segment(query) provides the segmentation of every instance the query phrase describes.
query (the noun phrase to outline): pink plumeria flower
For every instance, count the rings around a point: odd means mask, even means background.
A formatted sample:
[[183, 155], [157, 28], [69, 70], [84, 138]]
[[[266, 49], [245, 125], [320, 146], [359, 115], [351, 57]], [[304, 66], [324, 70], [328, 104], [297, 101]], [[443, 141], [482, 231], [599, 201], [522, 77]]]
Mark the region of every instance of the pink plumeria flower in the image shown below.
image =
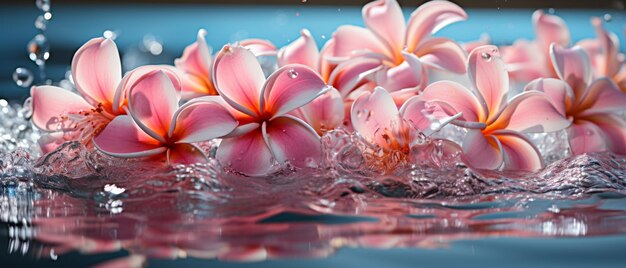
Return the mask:
[[[405, 160], [410, 157], [411, 149], [423, 139], [421, 135], [429, 136], [460, 116], [460, 113], [453, 116], [449, 116], [443, 112], [438, 113], [435, 120], [427, 117], [425, 111], [427, 103], [422, 100], [419, 95], [408, 99], [399, 110], [391, 94], [381, 87], [376, 87], [372, 93], [366, 92], [359, 96], [353, 103], [351, 111], [351, 121], [354, 129], [364, 140], [377, 149], [382, 149], [383, 155], [380, 156], [386, 161], [393, 162]], [[394, 168], [395, 163], [391, 163], [390, 168]], [[390, 154], [391, 159], [384, 159]]]
[[[331, 75], [330, 70], [330, 66], [324, 61], [313, 37], [308, 30], [304, 29], [301, 32], [301, 37], [279, 50], [277, 54], [277, 61], [279, 68], [291, 64], [299, 64], [307, 66], [316, 71], [327, 84], [332, 85], [335, 80], [338, 85], [344, 85], [347, 83], [340, 83], [341, 79], [345, 77], [344, 73]], [[322, 135], [325, 131], [335, 129], [343, 124], [345, 115], [345, 109], [342, 96], [336, 88], [330, 87], [328, 91], [309, 103], [300, 108], [294, 110], [293, 114], [306, 122], [315, 129], [318, 134]], [[336, 72], [340, 72], [341, 68], [335, 68]], [[333, 76], [333, 82], [328, 81]], [[356, 72], [353, 76], [359, 76]]]
[[[334, 62], [352, 58], [360, 58], [361, 69], [370, 70], [376, 70], [373, 79], [377, 85], [383, 87], [394, 94], [401, 94], [403, 100], [415, 94], [427, 85], [426, 68], [442, 69], [456, 73], [466, 73], [465, 64], [466, 52], [456, 43], [451, 39], [430, 36], [451, 23], [467, 19], [467, 15], [462, 8], [450, 2], [444, 1], [433, 1], [423, 4], [413, 12], [407, 24], [401, 9], [396, 0], [378, 0], [366, 4], [362, 10], [364, 22], [367, 28], [348, 25], [339, 27], [328, 42], [328, 55]], [[407, 90], [411, 93], [395, 93], [401, 90]]]
[[557, 77], [551, 65], [549, 58], [549, 47], [551, 43], [556, 43], [562, 46], [566, 47], [570, 45], [570, 32], [565, 22], [559, 17], [554, 15], [546, 14], [541, 10], [537, 10], [532, 14], [532, 19], [537, 39], [533, 41], [521, 40], [516, 41], [513, 45], [501, 47], [502, 58], [507, 65], [507, 69], [512, 80], [519, 82], [527, 82], [537, 78], [548, 77]]
[[[183, 100], [187, 100], [208, 95], [217, 95], [218, 93], [215, 88], [211, 74], [213, 61], [211, 51], [206, 41], [207, 32], [203, 29], [198, 30], [197, 41], [185, 48], [181, 57], [175, 60], [175, 65], [179, 72], [177, 74], [181, 77], [182, 87], [182, 95]], [[239, 42], [240, 45], [245, 47], [252, 51], [257, 56], [271, 56], [276, 54], [276, 48], [270, 41], [259, 39], [247, 39]]]
[[274, 160], [283, 163], [289, 161], [294, 167], [306, 167], [319, 162], [321, 155], [321, 146], [318, 133], [302, 120], [288, 114], [310, 102], [328, 90], [326, 85], [316, 72], [303, 65], [287, 65], [281, 68], [265, 79], [262, 69], [254, 54], [244, 47], [227, 45], [216, 56], [213, 72], [215, 86], [220, 95], [231, 107], [231, 112], [239, 120], [239, 127], [228, 137], [223, 139], [216, 153], [217, 159], [224, 165], [238, 172], [251, 176], [267, 174], [273, 167]]
[[567, 129], [569, 138], [570, 148], [575, 155], [591, 152], [597, 152], [608, 151], [621, 154], [626, 154], [626, 122], [617, 114], [624, 111], [626, 106], [626, 96], [610, 78], [604, 77], [592, 80], [592, 69], [589, 57], [583, 48], [577, 46], [569, 49], [563, 48], [553, 43], [551, 50], [552, 62], [560, 80], [548, 78], [535, 80], [527, 86], [526, 91], [542, 91], [549, 95], [558, 111], [565, 117], [572, 121], [572, 125]]
[[66, 141], [77, 140], [89, 145], [92, 137], [96, 135], [115, 117], [126, 113], [123, 108], [126, 104], [125, 91], [137, 78], [140, 74], [150, 70], [163, 68], [173, 80], [177, 80], [171, 70], [162, 66], [149, 66], [141, 67], [129, 73], [122, 79], [121, 63], [116, 45], [111, 39], [95, 38], [89, 41], [79, 48], [73, 58], [72, 65], [72, 73], [78, 94], [56, 86], [36, 86], [31, 89], [31, 95], [33, 106], [33, 122], [36, 126], [49, 134], [42, 137], [40, 144], [44, 153], [50, 152]]
[[428, 86], [420, 97], [432, 105], [438, 105], [449, 114], [462, 113], [461, 117], [451, 123], [466, 128], [468, 132], [462, 143], [464, 158], [467, 164], [475, 168], [493, 170], [502, 168], [508, 170], [537, 170], [543, 167], [543, 160], [537, 149], [522, 133], [543, 132], [557, 131], [566, 127], [570, 124], [554, 106], [546, 93], [535, 91], [522, 93], [507, 101], [507, 96], [509, 92], [509, 78], [505, 68], [505, 64], [501, 58], [496, 46], [482, 46], [475, 49], [470, 53], [467, 64], [469, 78], [472, 84], [474, 91], [469, 90], [463, 86], [454, 82], [446, 81], [436, 82]]
[[173, 83], [166, 73], [161, 70], [155, 70], [142, 75], [129, 90], [128, 97], [128, 115], [120, 115], [111, 121], [94, 140], [96, 147], [103, 152], [113, 156], [127, 158], [165, 156], [167, 164], [188, 164], [200, 162], [206, 162], [206, 155], [192, 143], [214, 139], [230, 133], [238, 124], [230, 112], [218, 102], [203, 100], [191, 101], [179, 107], [180, 96], [178, 93], [180, 85]]
[[613, 33], [608, 32], [604, 29], [602, 21], [600, 18], [594, 17], [590, 20], [596, 31], [596, 39], [588, 39], [582, 40], [577, 43], [580, 47], [584, 48], [590, 57], [592, 69], [595, 77], [609, 77], [620, 87], [622, 91], [626, 93], [626, 73], [625, 56], [619, 52], [620, 45], [618, 37]]

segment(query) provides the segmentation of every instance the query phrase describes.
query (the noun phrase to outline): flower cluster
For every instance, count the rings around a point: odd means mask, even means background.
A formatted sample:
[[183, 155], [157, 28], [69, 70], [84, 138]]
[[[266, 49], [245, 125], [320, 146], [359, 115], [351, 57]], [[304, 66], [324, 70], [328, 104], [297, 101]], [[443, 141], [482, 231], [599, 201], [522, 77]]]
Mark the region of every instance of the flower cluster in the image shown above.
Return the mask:
[[[196, 42], [187, 47], [173, 65], [142, 66], [123, 75], [117, 48], [112, 39], [94, 38], [77, 50], [72, 63], [72, 74], [78, 93], [51, 86], [32, 87], [33, 124], [49, 133], [40, 140], [43, 151], [49, 152], [65, 141], [76, 140], [112, 156], [130, 158], [140, 157], [172, 164], [204, 162], [208, 157], [198, 143], [220, 138], [215, 157], [226, 169], [247, 175], [266, 175], [275, 163], [287, 163], [297, 168], [316, 167], [322, 158], [320, 136], [333, 129], [342, 128], [352, 131], [378, 152], [383, 162], [389, 154], [399, 159], [411, 159], [415, 146], [447, 125], [466, 133], [459, 144], [440, 136], [435, 138], [450, 150], [459, 152], [464, 163], [473, 168], [491, 170], [538, 170], [544, 166], [543, 157], [526, 134], [567, 130], [571, 151], [575, 154], [603, 151], [626, 154], [626, 123], [621, 115], [626, 105], [626, 69], [616, 36], [605, 31], [600, 18], [591, 19], [598, 36], [572, 46], [565, 21], [537, 10], [532, 17], [538, 40], [516, 42], [510, 46], [496, 47], [484, 39], [463, 46], [448, 38], [432, 36], [435, 32], [452, 23], [465, 20], [469, 17], [462, 8], [448, 1], [430, 1], [417, 8], [406, 21], [397, 0], [375, 0], [362, 8], [365, 27], [341, 25], [320, 50], [309, 30], [303, 29], [300, 38], [279, 49], [267, 40], [250, 39], [225, 46], [213, 56], [205, 40], [206, 30], [199, 31]], [[276, 57], [276, 67], [267, 78], [258, 60], [259, 56]], [[432, 73], [467, 74], [463, 79], [434, 81]]]

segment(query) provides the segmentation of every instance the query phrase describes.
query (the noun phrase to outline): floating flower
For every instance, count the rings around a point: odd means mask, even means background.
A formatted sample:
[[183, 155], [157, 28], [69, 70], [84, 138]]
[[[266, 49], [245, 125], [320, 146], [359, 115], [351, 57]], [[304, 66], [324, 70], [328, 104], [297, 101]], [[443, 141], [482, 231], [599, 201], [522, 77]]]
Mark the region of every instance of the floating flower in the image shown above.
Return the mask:
[[141, 76], [128, 91], [128, 109], [129, 115], [120, 115], [111, 121], [94, 140], [96, 147], [103, 152], [112, 156], [128, 158], [158, 156], [165, 154], [166, 159], [168, 164], [181, 163], [187, 164], [207, 161], [203, 151], [191, 143], [214, 139], [230, 133], [237, 126], [237, 122], [227, 109], [217, 102], [204, 100], [191, 101], [179, 107], [180, 97], [178, 93], [180, 85], [173, 83], [166, 73], [161, 70], [155, 70]]
[[31, 95], [33, 106], [33, 123], [39, 128], [49, 133], [40, 139], [40, 144], [44, 153], [52, 151], [65, 141], [72, 140], [79, 140], [85, 144], [90, 143], [92, 137], [96, 135], [115, 117], [126, 113], [123, 107], [126, 105], [125, 94], [126, 89], [135, 81], [140, 74], [156, 69], [164, 69], [174, 82], [178, 82], [174, 75], [168, 67], [154, 66], [147, 66], [141, 67], [129, 73], [122, 80], [122, 73], [119, 55], [116, 45], [111, 39], [99, 38], [94, 38], [83, 45], [75, 54], [72, 63], [72, 76], [79, 94], [54, 86], [39, 86], [31, 88]]
[[368, 143], [383, 152], [381, 156], [385, 162], [391, 162], [390, 168], [394, 168], [395, 164], [408, 158], [413, 147], [424, 142], [424, 137], [430, 135], [461, 115], [449, 116], [443, 112], [434, 112], [438, 118], [428, 118], [426, 103], [418, 95], [407, 100], [399, 110], [390, 93], [378, 86], [372, 93], [366, 92], [359, 96], [353, 103], [351, 111], [351, 119], [354, 130]]
[[222, 164], [246, 175], [261, 175], [266, 173], [272, 168], [274, 160], [283, 163], [288, 161], [296, 167], [306, 167], [319, 162], [321, 155], [321, 146], [318, 134], [306, 123], [288, 113], [309, 103], [327, 90], [327, 86], [315, 71], [303, 65], [288, 65], [284, 66], [265, 79], [260, 65], [252, 52], [240, 46], [226, 45], [217, 55], [213, 70], [214, 83], [220, 95], [230, 106], [231, 112], [240, 123], [236, 130], [222, 141], [217, 150], [216, 157]]
[[548, 78], [535, 80], [527, 86], [526, 91], [542, 91], [549, 95], [558, 111], [565, 117], [572, 121], [572, 125], [567, 129], [569, 138], [570, 148], [575, 155], [591, 152], [609, 151], [621, 154], [626, 154], [626, 123], [617, 113], [623, 111], [626, 106], [626, 96], [611, 79], [605, 77], [592, 80], [592, 73], [590, 60], [584, 49], [577, 46], [569, 49], [553, 44], [550, 50], [553, 64], [560, 80]]
[[537, 149], [522, 133], [535, 132], [549, 132], [565, 128], [570, 124], [552, 104], [547, 94], [536, 91], [528, 91], [520, 94], [507, 101], [507, 97], [509, 90], [509, 80], [505, 65], [495, 46], [482, 46], [475, 49], [470, 53], [467, 64], [469, 78], [475, 91], [473, 92], [454, 82], [446, 81], [435, 82], [427, 87], [420, 97], [432, 105], [437, 105], [449, 114], [462, 113], [461, 117], [452, 123], [469, 130], [463, 141], [462, 146], [466, 163], [476, 168], [493, 170], [501, 168], [509, 170], [537, 170], [543, 167], [543, 160]]
[[[359, 63], [362, 69], [375, 71], [372, 77], [376, 84], [390, 91], [393, 95], [400, 94], [398, 103], [402, 103], [407, 98], [416, 94], [427, 85], [426, 68], [442, 69], [456, 73], [466, 73], [465, 65], [466, 53], [457, 43], [449, 39], [440, 37], [432, 37], [431, 34], [452, 23], [466, 19], [467, 15], [462, 8], [450, 2], [444, 1], [433, 1], [423, 4], [413, 12], [407, 25], [401, 9], [396, 0], [378, 0], [366, 4], [362, 10], [364, 22], [367, 28], [363, 28], [349, 25], [339, 27], [328, 42], [328, 55], [333, 61], [340, 62], [347, 59], [360, 58]], [[409, 92], [396, 93], [402, 89]]]

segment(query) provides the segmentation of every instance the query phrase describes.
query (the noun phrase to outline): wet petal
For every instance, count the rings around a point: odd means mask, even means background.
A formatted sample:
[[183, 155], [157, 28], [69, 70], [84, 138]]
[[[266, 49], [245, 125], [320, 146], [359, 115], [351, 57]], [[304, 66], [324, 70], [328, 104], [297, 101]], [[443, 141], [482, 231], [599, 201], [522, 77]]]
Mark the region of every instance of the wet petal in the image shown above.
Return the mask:
[[309, 125], [294, 117], [288, 115], [275, 118], [268, 122], [265, 128], [268, 143], [274, 156], [278, 162], [282, 163], [286, 161], [295, 166], [300, 168], [317, 166], [321, 159], [321, 147], [320, 138], [315, 131]]
[[567, 112], [572, 105], [574, 100], [574, 96], [572, 90], [567, 83], [561, 80], [552, 78], [540, 78], [530, 82], [524, 89], [524, 91], [537, 91], [544, 92], [550, 99], [552, 103], [555, 108], [561, 115], [565, 116]]
[[337, 89], [331, 87], [327, 92], [318, 97], [311, 102], [305, 105], [299, 109], [300, 114], [302, 119], [315, 129], [318, 134], [322, 135], [323, 132], [334, 129], [342, 125], [345, 117], [345, 112], [343, 99]]
[[94, 105], [101, 103], [109, 109], [114, 101], [115, 92], [121, 80], [122, 73], [119, 52], [113, 40], [102, 38], [94, 38], [83, 45], [75, 54], [72, 63], [72, 73], [74, 81], [78, 91], [89, 101]]
[[209, 101], [194, 101], [186, 104], [178, 110], [175, 116], [175, 124], [170, 131], [169, 136], [176, 140], [177, 143], [191, 143], [210, 140], [216, 138], [226, 135], [233, 131], [238, 125], [237, 121], [226, 108], [217, 102]]
[[472, 51], [469, 56], [468, 63], [468, 70], [470, 79], [473, 83], [475, 88], [482, 97], [488, 112], [488, 121], [492, 119], [501, 109], [509, 90], [509, 80], [504, 63], [500, 57], [497, 47], [493, 46], [482, 46]]
[[399, 65], [389, 69], [384, 72], [379, 72], [379, 76], [377, 79], [379, 87], [380, 86], [391, 92], [408, 88], [423, 89], [426, 85], [428, 81], [427, 73], [418, 57], [412, 54], [404, 53], [403, 54], [405, 61]]
[[558, 131], [565, 128], [570, 125], [570, 121], [566, 119], [565, 115], [559, 112], [554, 106], [550, 98], [547, 94], [537, 91], [526, 91], [512, 98], [494, 122], [487, 127], [487, 130], [500, 129], [504, 129], [529, 133], [538, 133]]
[[161, 146], [160, 142], [148, 135], [136, 124], [130, 116], [126, 115], [118, 116], [107, 125], [101, 133], [93, 139], [94, 143], [98, 149], [107, 154], [118, 157], [132, 158], [137, 157], [143, 157], [155, 155], [166, 152], [167, 148]]
[[557, 45], [552, 45], [550, 48], [550, 54], [553, 66], [559, 78], [568, 83], [574, 92], [577, 102], [584, 95], [592, 76], [590, 60], [584, 49], [580, 47], [567, 48], [563, 48]]
[[504, 169], [507, 170], [536, 171], [544, 167], [543, 159], [538, 150], [532, 143], [532, 142], [522, 135], [513, 131], [499, 131], [494, 133], [501, 144], [504, 158]]
[[261, 106], [265, 112], [269, 113], [270, 117], [280, 116], [300, 107], [310, 102], [327, 90], [326, 85], [319, 75], [313, 70], [306, 66], [294, 64], [284, 66], [268, 77], [267, 81], [263, 88], [262, 94], [263, 98]]
[[448, 115], [452, 115], [460, 112], [462, 115], [458, 120], [470, 122], [485, 122], [486, 118], [486, 115], [483, 108], [476, 97], [472, 92], [456, 82], [446, 81], [439, 81], [429, 85], [423, 92], [421, 95], [424, 100], [428, 101], [439, 102], [445, 105], [447, 105], [453, 108], [454, 112]]
[[36, 86], [31, 89], [31, 94], [33, 109], [32, 122], [39, 128], [46, 131], [54, 131], [73, 128], [71, 120], [61, 120], [69, 114], [76, 114], [82, 111], [89, 112], [94, 108], [89, 104], [80, 96], [70, 91], [54, 86]]
[[265, 78], [261, 67], [253, 53], [242, 47], [225, 45], [216, 57], [213, 73], [214, 82], [217, 90], [226, 102], [238, 110], [252, 116], [256, 116], [260, 108], [260, 103], [261, 91]]
[[399, 51], [403, 50], [406, 27], [403, 13], [399, 5], [396, 0], [377, 0], [366, 4], [362, 9], [362, 14], [365, 25], [375, 34], [385, 41], [392, 51]]
[[603, 114], [585, 118], [587, 119], [595, 124], [602, 132], [607, 139], [606, 142], [610, 151], [617, 154], [626, 155], [626, 123], [623, 119], [616, 115]]
[[551, 44], [555, 43], [563, 47], [569, 46], [570, 40], [570, 35], [569, 30], [566, 24], [560, 17], [553, 15], [545, 14], [542, 10], [538, 10], [533, 13], [533, 22], [537, 36], [537, 40], [541, 47], [542, 53], [547, 53]]
[[236, 137], [223, 139], [218, 148], [216, 153], [216, 157], [223, 166], [241, 173], [252, 176], [263, 175], [267, 173], [272, 168], [273, 158], [271, 151], [266, 143], [260, 128], [258, 130], [252, 131], [244, 135]]
[[177, 164], [183, 164], [206, 163], [207, 161], [207, 156], [203, 153], [201, 149], [191, 144], [184, 143], [180, 143], [172, 146], [167, 152], [167, 160], [168, 164], [172, 165]]
[[163, 142], [165, 141], [173, 119], [174, 114], [178, 108], [178, 99], [175, 88], [170, 79], [164, 71], [158, 70], [144, 75], [129, 89], [129, 112], [137, 124], [148, 134], [154, 138]]
[[267, 56], [276, 55], [277, 49], [274, 44], [267, 40], [259, 39], [244, 39], [246, 40], [239, 41], [238, 44], [243, 47], [249, 50], [256, 56]]
[[335, 57], [350, 57], [355, 55], [364, 51], [378, 53], [392, 59], [394, 54], [385, 46], [385, 44], [370, 31], [364, 28], [350, 25], [344, 25], [339, 27], [333, 35], [332, 39], [334, 42], [333, 50], [329, 51], [329, 55]]
[[407, 28], [407, 40], [406, 38], [407, 51], [413, 51], [419, 44], [427, 39], [433, 33], [438, 31], [449, 24], [467, 19], [467, 15], [463, 9], [452, 2], [444, 1], [431, 1], [421, 5], [411, 14]]
[[445, 38], [430, 38], [415, 49], [414, 53], [417, 55], [424, 64], [440, 69], [450, 71], [455, 73], [462, 74], [466, 72], [466, 62], [467, 56], [466, 52], [462, 47], [452, 40]]
[[585, 120], [578, 119], [568, 129], [568, 133], [570, 148], [574, 155], [579, 155], [584, 153], [609, 151], [609, 147], [608, 140], [602, 129], [592, 122]]
[[611, 79], [604, 77], [594, 81], [589, 87], [585, 95], [581, 100], [581, 102], [577, 108], [583, 110], [577, 115], [581, 116], [604, 113], [626, 111], [626, 94], [622, 92], [616, 84]]
[[399, 119], [399, 112], [390, 94], [382, 88], [378, 87], [371, 93], [367, 92], [358, 97], [353, 103], [351, 111], [351, 119], [352, 125], [356, 132], [366, 140], [372, 144], [386, 147], [388, 138], [382, 137], [385, 135], [380, 135], [385, 128], [390, 128], [392, 123]]
[[470, 129], [467, 134], [462, 143], [463, 153], [463, 159], [469, 166], [480, 169], [494, 170], [499, 168], [503, 162], [503, 158], [501, 146], [498, 140], [492, 136], [484, 136], [481, 130], [474, 129]]
[[301, 37], [300, 37], [288, 45], [280, 49], [278, 53], [277, 60], [279, 66], [283, 66], [289, 64], [300, 64], [308, 66], [314, 70], [318, 70], [318, 66], [319, 62], [320, 54], [314, 39], [310, 32], [306, 29], [301, 30]]

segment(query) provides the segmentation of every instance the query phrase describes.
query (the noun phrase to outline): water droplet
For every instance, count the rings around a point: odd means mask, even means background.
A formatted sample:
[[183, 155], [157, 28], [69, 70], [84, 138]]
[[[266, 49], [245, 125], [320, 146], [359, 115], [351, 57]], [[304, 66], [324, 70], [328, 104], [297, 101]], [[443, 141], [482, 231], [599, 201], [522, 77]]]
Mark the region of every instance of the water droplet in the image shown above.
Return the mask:
[[293, 79], [297, 78], [299, 74], [296, 70], [292, 68], [293, 69], [288, 70], [288, 76]]
[[591, 136], [595, 133], [594, 132], [590, 130], [587, 130], [585, 133], [586, 135]]
[[36, 0], [36, 7], [45, 12], [48, 12], [50, 9], [50, 0]]
[[17, 67], [13, 73], [12, 77], [14, 82], [19, 86], [24, 88], [28, 87], [32, 84], [33, 80], [33, 75], [31, 71], [27, 69], [22, 67]]
[[40, 65], [49, 58], [49, 44], [47, 38], [42, 34], [38, 34], [28, 43], [27, 48], [29, 54], [29, 58], [36, 63]]
[[108, 39], [115, 40], [117, 36], [116, 32], [109, 30], [105, 30], [103, 33], [103, 37]]
[[612, 20], [612, 15], [608, 13], [606, 14], [604, 14], [603, 18], [605, 22], [611, 22]]
[[50, 256], [51, 260], [56, 261], [58, 258], [58, 256], [55, 252], [54, 248], [53, 248], [51, 249], [50, 250]]
[[46, 12], [43, 14], [44, 18], [45, 19], [49, 21], [52, 19], [52, 13], [50, 12]]
[[481, 58], [482, 56], [483, 60], [488, 61], [490, 61], [492, 57], [491, 54], [487, 53], [488, 52], [484, 52], [481, 54]]
[[34, 23], [35, 27], [36, 28], [41, 31], [45, 31], [47, 28], [48, 20], [43, 16], [45, 15], [41, 15], [39, 16], [38, 16]]
[[549, 14], [555, 14], [555, 9], [553, 8], [549, 8], [548, 11]]
[[299, 17], [301, 15], [299, 14], [301, 13], [297, 12], [296, 11], [295, 16]]
[[338, 8], [337, 11], [340, 12], [341, 12], [341, 8]]
[[326, 36], [325, 35], [321, 35], [321, 36], [322, 39], [326, 39]]
[[550, 208], [546, 209], [550, 212], [555, 213], [559, 213], [560, 211], [560, 210], [557, 206], [553, 204]]

